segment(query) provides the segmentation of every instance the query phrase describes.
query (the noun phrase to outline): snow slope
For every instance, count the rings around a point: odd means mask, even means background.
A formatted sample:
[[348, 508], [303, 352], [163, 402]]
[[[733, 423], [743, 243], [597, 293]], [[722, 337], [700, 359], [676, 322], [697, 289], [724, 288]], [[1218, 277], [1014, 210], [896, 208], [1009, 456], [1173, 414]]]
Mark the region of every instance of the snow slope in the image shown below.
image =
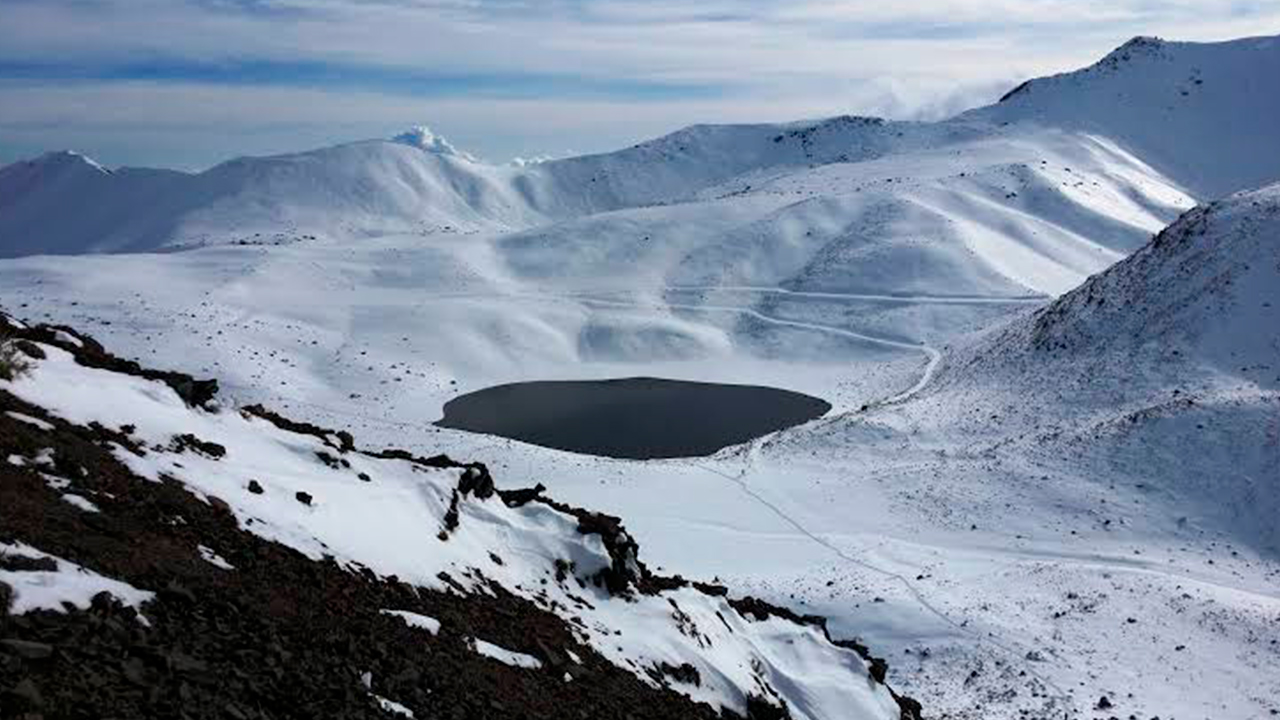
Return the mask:
[[[358, 142], [299, 154], [233, 160], [199, 174], [130, 169], [111, 172], [75, 152], [53, 153], [0, 169], [0, 243], [6, 256], [40, 253], [113, 252], [240, 242], [296, 241], [316, 236], [347, 239], [400, 232], [525, 227], [553, 219], [685, 199], [708, 186], [759, 168], [798, 166], [873, 156], [912, 142], [903, 137], [937, 133], [926, 126], [889, 124], [877, 119], [839, 118], [795, 126], [697, 126], [615, 153], [551, 161], [523, 167], [484, 165], [422, 128], [388, 141]], [[74, 204], [81, 212], [63, 212]]]
[[[998, 657], [1031, 659], [1019, 670], [1037, 678], [1039, 696], [1087, 709], [1106, 696], [1114, 714], [1147, 716], [1259, 717], [1276, 712], [1276, 668], [1280, 666], [1280, 540], [1274, 520], [1280, 504], [1280, 188], [1275, 184], [1193, 209], [1142, 249], [1049, 306], [1006, 319], [945, 353], [933, 380], [906, 403], [855, 413], [788, 434], [755, 450], [738, 480], [842, 561], [836, 577], [850, 573], [853, 588], [883, 587], [891, 609], [845, 612], [851, 622], [886, 625], [869, 637], [883, 647], [895, 638], [916, 658], [918, 678], [946, 685], [945, 672], [967, 671], [989, 676], [991, 663], [956, 662], [956, 646], [984, 646]], [[822, 612], [835, 613], [841, 599], [802, 575], [794, 580]], [[785, 587], [786, 581], [757, 570], [747, 587]], [[914, 631], [905, 631], [897, 614], [915, 610], [926, 617]]]

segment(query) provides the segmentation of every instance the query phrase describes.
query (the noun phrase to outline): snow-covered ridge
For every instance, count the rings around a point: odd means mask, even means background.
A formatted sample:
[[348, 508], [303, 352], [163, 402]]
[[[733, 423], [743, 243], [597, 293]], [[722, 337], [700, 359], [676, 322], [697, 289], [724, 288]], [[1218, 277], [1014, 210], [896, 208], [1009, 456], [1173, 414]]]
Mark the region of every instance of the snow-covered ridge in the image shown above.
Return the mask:
[[[649, 686], [666, 687], [726, 711], [743, 714], [760, 704], [785, 707], [793, 718], [896, 718], [917, 706], [892, 694], [869, 658], [831, 641], [822, 622], [754, 601], [729, 598], [723, 589], [654, 575], [638, 560], [637, 547], [616, 518], [572, 508], [541, 497], [541, 489], [508, 492], [497, 489], [483, 464], [458, 464], [442, 456], [423, 458], [404, 451], [358, 451], [350, 435], [290, 421], [261, 408], [220, 409], [206, 386], [174, 374], [153, 374], [106, 354], [96, 342], [63, 328], [13, 328], [34, 365], [26, 374], [0, 388], [60, 427], [90, 427], [111, 440], [112, 455], [138, 477], [137, 493], [149, 492], [147, 482], [180, 482], [195, 495], [232, 514], [242, 530], [292, 548], [318, 562], [330, 557], [356, 573], [369, 571], [437, 592], [489, 596], [501, 588], [563, 619], [577, 640]], [[537, 673], [550, 659], [476, 638], [477, 651]], [[55, 472], [80, 474], [70, 462], [54, 457]], [[215, 566], [217, 572], [237, 572], [225, 561]], [[214, 551], [201, 544], [199, 554], [207, 562]], [[58, 332], [74, 336], [76, 343], [61, 340]]]

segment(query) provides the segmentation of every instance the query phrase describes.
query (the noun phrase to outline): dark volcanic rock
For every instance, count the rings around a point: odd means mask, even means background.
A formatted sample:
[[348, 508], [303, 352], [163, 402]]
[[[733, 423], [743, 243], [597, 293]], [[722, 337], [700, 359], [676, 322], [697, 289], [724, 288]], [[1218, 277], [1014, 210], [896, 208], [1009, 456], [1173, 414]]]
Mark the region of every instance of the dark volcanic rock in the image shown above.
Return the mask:
[[0, 651], [28, 660], [42, 660], [51, 657], [53, 653], [53, 646], [43, 643], [35, 642], [13, 638], [0, 639]]

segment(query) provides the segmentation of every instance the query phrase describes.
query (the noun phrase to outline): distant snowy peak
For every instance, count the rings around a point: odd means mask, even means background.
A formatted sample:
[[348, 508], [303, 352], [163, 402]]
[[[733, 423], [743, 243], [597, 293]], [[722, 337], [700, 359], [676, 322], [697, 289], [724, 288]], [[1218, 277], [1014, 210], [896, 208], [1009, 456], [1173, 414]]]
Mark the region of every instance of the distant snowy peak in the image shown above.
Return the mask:
[[1280, 37], [1250, 38], [1218, 43], [1171, 42], [1151, 37], [1136, 37], [1092, 65], [1076, 71], [1028, 81], [1010, 91], [997, 104], [962, 114], [959, 119], [1004, 123], [1030, 122], [1099, 134], [1120, 142], [1135, 154], [1200, 197], [1216, 197], [1280, 179], [1280, 136], [1274, 121], [1280, 111]]
[[1240, 194], [1190, 210], [1140, 250], [1035, 315], [1029, 334], [1032, 345], [1040, 351], [1096, 354], [1103, 351], [1146, 346], [1157, 347], [1219, 367], [1223, 372], [1240, 373], [1267, 386], [1280, 387], [1280, 228], [1280, 183]]
[[33, 161], [29, 164], [41, 168], [62, 170], [77, 169], [108, 175], [112, 172], [86, 155], [70, 150], [64, 150], [47, 153]]
[[458, 149], [442, 136], [436, 134], [428, 127], [424, 125], [415, 126], [393, 138], [394, 142], [417, 148], [427, 152], [443, 155], [457, 157], [472, 162], [477, 162], [475, 156]]
[[31, 160], [17, 162], [0, 169], [0, 208], [7, 206], [38, 186], [110, 176], [111, 172], [87, 156], [68, 150], [47, 153]]

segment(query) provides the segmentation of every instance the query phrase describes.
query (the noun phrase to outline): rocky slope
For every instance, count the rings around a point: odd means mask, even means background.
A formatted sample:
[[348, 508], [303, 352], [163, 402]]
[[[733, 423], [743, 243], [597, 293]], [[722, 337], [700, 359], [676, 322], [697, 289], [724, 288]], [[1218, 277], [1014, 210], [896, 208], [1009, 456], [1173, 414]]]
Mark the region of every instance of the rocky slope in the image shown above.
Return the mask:
[[0, 673], [0, 717], [101, 717], [587, 717], [917, 718], [918, 705], [883, 686], [885, 666], [855, 642], [833, 642], [822, 621], [748, 598], [730, 598], [723, 588], [650, 573], [618, 519], [563, 505], [534, 490], [498, 490], [484, 465], [402, 452], [360, 450], [349, 434], [291, 421], [262, 407], [220, 408], [215, 383], [148, 370], [113, 356], [71, 328], [32, 327], [4, 319], [5, 333], [28, 369], [0, 385]]

